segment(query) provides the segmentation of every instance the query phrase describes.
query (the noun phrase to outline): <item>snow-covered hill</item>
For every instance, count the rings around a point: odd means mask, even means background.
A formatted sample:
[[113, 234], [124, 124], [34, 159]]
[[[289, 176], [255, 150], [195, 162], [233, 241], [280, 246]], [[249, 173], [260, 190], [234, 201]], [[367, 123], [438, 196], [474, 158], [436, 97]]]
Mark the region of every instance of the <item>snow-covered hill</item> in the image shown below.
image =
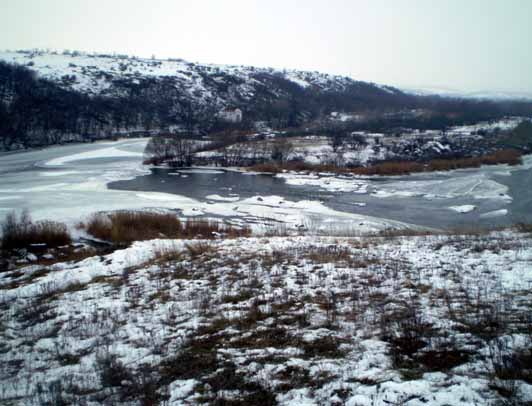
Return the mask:
[[[191, 95], [201, 94], [206, 99], [217, 95], [212, 92], [212, 88], [225, 82], [229, 76], [235, 82], [233, 91], [246, 100], [255, 96], [254, 88], [261, 83], [258, 75], [273, 75], [289, 81], [304, 89], [310, 88], [322, 91], [342, 91], [358, 82], [347, 77], [315, 72], [292, 70], [277, 70], [270, 68], [259, 68], [247, 66], [204, 64], [196, 64], [180, 59], [161, 60], [132, 57], [121, 55], [85, 54], [76, 52], [66, 53], [28, 51], [0, 52], [0, 60], [25, 66], [35, 71], [40, 75], [71, 89], [90, 94], [110, 94], [114, 81], [129, 80], [136, 84], [140, 78], [171, 78]], [[388, 86], [374, 85], [376, 91], [382, 91], [388, 94], [401, 94], [399, 90]]]
[[[340, 117], [346, 115], [366, 119], [395, 121], [394, 126], [413, 126], [415, 121], [426, 120], [421, 127], [429, 128], [473, 122], [477, 120], [498, 119], [505, 115], [529, 115], [530, 106], [524, 104], [497, 106], [487, 103], [471, 102], [467, 107], [450, 99], [425, 98], [405, 93], [393, 87], [355, 80], [347, 77], [315, 72], [239, 66], [190, 63], [181, 59], [159, 60], [115, 55], [87, 54], [76, 52], [62, 53], [38, 51], [0, 52], [0, 148], [9, 150], [75, 141], [87, 141], [119, 135], [148, 135], [164, 132], [184, 132], [198, 134], [231, 129], [249, 130], [266, 124], [269, 128], [304, 128], [314, 123], [321, 129], [324, 119], [335, 113]], [[425, 116], [405, 115], [404, 111], [425, 111]], [[348, 125], [341, 120], [334, 125]]]
[[[168, 60], [146, 59], [116, 55], [93, 55], [77, 53], [60, 54], [51, 52], [20, 51], [0, 53], [0, 120], [6, 128], [0, 128], [6, 139], [2, 140], [6, 150], [20, 146], [44, 145], [73, 140], [81, 141], [137, 131], [173, 131], [202, 132], [223, 128], [228, 120], [223, 117], [238, 117], [235, 121], [243, 128], [252, 128], [256, 122], [267, 122], [271, 128], [296, 127], [331, 111], [353, 111], [361, 109], [402, 106], [416, 99], [394, 88], [321, 73], [240, 66], [197, 64], [178, 59]], [[241, 111], [238, 116], [222, 114], [237, 109]], [[30, 122], [25, 121], [28, 116], [33, 117]]]
[[452, 98], [480, 99], [481, 100], [497, 100], [501, 101], [508, 100], [532, 100], [532, 93], [523, 91], [522, 92], [514, 91], [492, 91], [488, 90], [480, 91], [462, 91], [455, 89], [436, 87], [423, 87], [419, 88], [402, 88], [403, 91], [416, 95], [424, 96], [435, 95]]

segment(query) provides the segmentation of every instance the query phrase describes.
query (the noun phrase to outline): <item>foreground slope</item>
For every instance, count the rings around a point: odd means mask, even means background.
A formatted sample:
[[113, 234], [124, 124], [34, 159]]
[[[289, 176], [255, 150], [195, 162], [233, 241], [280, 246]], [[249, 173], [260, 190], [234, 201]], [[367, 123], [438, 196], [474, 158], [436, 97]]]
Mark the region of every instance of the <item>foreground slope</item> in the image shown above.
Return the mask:
[[499, 232], [485, 235], [351, 238], [315, 237], [271, 237], [210, 241], [157, 240], [135, 243], [129, 248], [79, 262], [29, 267], [1, 274], [1, 313], [0, 396], [5, 404], [155, 404], [276, 404], [420, 405], [525, 404], [532, 402], [532, 335], [530, 315], [532, 272], [532, 238], [519, 232]]

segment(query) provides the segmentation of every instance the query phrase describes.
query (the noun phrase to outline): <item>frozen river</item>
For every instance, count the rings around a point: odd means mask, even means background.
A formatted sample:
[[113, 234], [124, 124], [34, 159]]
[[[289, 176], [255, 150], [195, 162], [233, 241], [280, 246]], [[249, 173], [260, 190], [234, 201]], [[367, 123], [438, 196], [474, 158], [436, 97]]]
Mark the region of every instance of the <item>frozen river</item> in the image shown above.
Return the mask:
[[530, 156], [525, 159], [525, 165], [513, 168], [502, 166], [394, 178], [348, 179], [299, 175], [286, 175], [278, 177], [201, 169], [177, 170], [142, 167], [142, 153], [147, 139], [130, 139], [113, 142], [63, 146], [25, 152], [0, 155], [0, 216], [12, 210], [29, 209], [33, 218], [59, 220], [73, 224], [98, 211], [149, 208], [175, 209], [183, 216], [222, 217], [249, 224], [286, 222], [291, 226], [323, 228], [346, 228], [363, 231], [373, 230], [405, 223], [438, 228], [447, 228], [480, 225], [504, 225], [519, 221], [532, 222], [532, 160]]

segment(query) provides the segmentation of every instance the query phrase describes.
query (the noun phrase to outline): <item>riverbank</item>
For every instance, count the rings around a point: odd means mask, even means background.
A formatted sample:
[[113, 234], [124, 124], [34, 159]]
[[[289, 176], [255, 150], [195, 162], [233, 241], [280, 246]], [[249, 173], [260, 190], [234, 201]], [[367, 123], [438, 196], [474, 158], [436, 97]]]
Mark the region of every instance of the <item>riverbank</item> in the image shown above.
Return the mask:
[[467, 158], [451, 159], [438, 159], [425, 162], [401, 161], [393, 161], [376, 163], [365, 167], [360, 167], [350, 168], [333, 165], [328, 165], [310, 164], [305, 162], [291, 161], [272, 163], [265, 163], [252, 166], [247, 169], [253, 171], [267, 173], [280, 173], [288, 171], [343, 174], [349, 174], [367, 176], [377, 175], [386, 176], [392, 176], [405, 175], [416, 173], [442, 171], [449, 171], [458, 169], [473, 168], [478, 168], [484, 165], [492, 165], [505, 164], [513, 166], [518, 165], [522, 163], [522, 153], [516, 150], [502, 150], [484, 156]]

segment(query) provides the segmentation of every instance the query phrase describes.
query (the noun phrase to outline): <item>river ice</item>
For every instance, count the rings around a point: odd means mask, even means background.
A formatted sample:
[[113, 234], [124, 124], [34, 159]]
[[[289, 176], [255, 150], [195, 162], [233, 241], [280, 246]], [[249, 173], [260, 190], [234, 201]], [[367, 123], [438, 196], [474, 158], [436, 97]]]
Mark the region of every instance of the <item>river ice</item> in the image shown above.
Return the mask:
[[[62, 146], [20, 153], [0, 155], [0, 216], [10, 211], [27, 208], [35, 220], [47, 219], [63, 221], [73, 226], [94, 212], [124, 209], [175, 209], [183, 216], [223, 217], [252, 224], [255, 229], [286, 222], [289, 227], [322, 230], [355, 229], [359, 232], [375, 231], [390, 227], [404, 227], [416, 222], [416, 217], [394, 216], [394, 220], [387, 220], [390, 208], [383, 204], [382, 210], [370, 211], [386, 200], [398, 207], [402, 205], [406, 208], [416, 199], [443, 202], [443, 211], [452, 216], [474, 216], [481, 219], [502, 218], [508, 211], [505, 206], [511, 203], [509, 188], [496, 179], [503, 172], [512, 174], [514, 170], [532, 168], [532, 159], [526, 156], [524, 165], [515, 168], [502, 166], [442, 173], [383, 179], [334, 177], [329, 174], [310, 175], [300, 174], [283, 174], [279, 177], [290, 187], [309, 187], [331, 193], [353, 194], [351, 208], [338, 207], [321, 201], [319, 197], [304, 193], [292, 197], [271, 196], [277, 194], [262, 189], [253, 197], [234, 188], [216, 186], [224, 172], [202, 168], [176, 171], [180, 176], [155, 181], [166, 182], [187, 177], [185, 181], [196, 182], [195, 176], [208, 175], [214, 182], [214, 188], [203, 196], [179, 194], [179, 189], [170, 193], [137, 189], [117, 190], [107, 188], [110, 182], [132, 179], [152, 172], [142, 164], [142, 154], [148, 139], [128, 139], [112, 142]], [[474, 206], [475, 210], [465, 209]]]
[[[272, 224], [287, 223], [290, 227], [323, 228], [322, 220], [327, 217], [326, 228], [355, 228], [361, 232], [374, 231], [389, 227], [406, 227], [404, 223], [334, 210], [317, 201], [290, 201], [278, 196], [265, 196], [245, 199], [222, 197], [213, 193], [208, 201], [201, 201], [177, 194], [154, 192], [144, 192], [108, 189], [107, 184], [114, 181], [130, 179], [149, 173], [149, 169], [142, 165], [142, 153], [146, 144], [146, 139], [130, 139], [121, 141], [52, 148], [2, 156], [0, 167], [0, 214], [15, 210], [28, 209], [35, 220], [49, 219], [62, 221], [72, 226], [85, 219], [94, 212], [124, 209], [178, 209], [183, 216], [205, 216], [238, 218], [252, 223], [254, 228], [262, 228], [261, 223]], [[207, 173], [206, 169], [178, 171], [182, 173]], [[223, 174], [223, 171], [208, 171], [213, 175]]]

